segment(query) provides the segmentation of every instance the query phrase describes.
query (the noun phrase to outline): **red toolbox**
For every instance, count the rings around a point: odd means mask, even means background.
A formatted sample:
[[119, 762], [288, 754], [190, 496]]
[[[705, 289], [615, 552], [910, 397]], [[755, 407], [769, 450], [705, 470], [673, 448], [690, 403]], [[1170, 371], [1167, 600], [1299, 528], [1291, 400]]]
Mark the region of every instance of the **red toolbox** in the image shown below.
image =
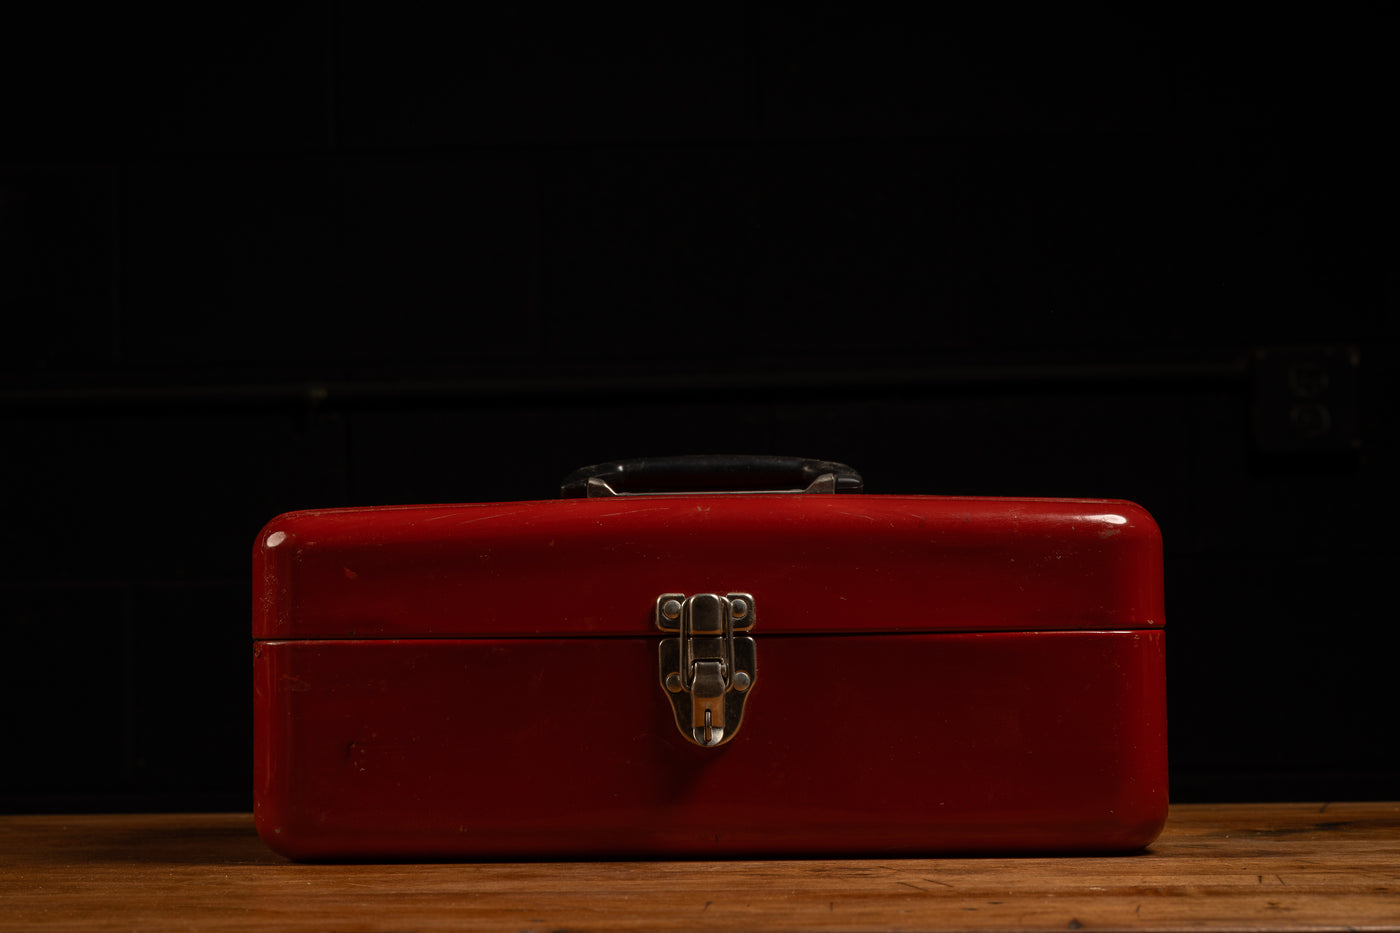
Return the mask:
[[259, 533], [254, 550], [255, 820], [273, 849], [296, 858], [597, 858], [1129, 851], [1150, 844], [1164, 823], [1167, 805], [1161, 542], [1155, 522], [1128, 501], [865, 495], [856, 473], [839, 464], [771, 457], [636, 460], [587, 468], [569, 477], [560, 500], [303, 511], [278, 516]]

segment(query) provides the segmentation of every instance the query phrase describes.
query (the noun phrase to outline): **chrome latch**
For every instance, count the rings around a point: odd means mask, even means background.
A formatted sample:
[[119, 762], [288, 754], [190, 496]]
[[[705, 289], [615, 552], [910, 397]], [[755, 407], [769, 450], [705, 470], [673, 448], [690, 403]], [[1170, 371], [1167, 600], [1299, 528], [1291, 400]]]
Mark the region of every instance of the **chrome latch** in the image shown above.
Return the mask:
[[706, 592], [689, 596], [672, 593], [659, 596], [654, 610], [658, 629], [676, 636], [663, 639], [659, 647], [660, 682], [673, 704], [677, 726], [687, 739], [704, 747], [717, 746], [731, 739], [741, 726], [744, 704], [756, 676], [756, 653], [753, 638], [734, 635], [751, 630], [755, 621], [754, 597], [746, 593], [730, 593], [724, 596]]

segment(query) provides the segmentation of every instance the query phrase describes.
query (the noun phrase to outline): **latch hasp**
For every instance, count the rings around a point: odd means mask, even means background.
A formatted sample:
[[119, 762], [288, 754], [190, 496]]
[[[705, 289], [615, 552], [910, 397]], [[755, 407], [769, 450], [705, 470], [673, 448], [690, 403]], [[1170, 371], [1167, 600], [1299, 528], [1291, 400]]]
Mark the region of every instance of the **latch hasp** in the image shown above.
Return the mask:
[[734, 634], [752, 630], [756, 615], [753, 597], [750, 593], [694, 594], [666, 593], [656, 598], [655, 618], [658, 629], [676, 636], [663, 639], [659, 647], [660, 684], [672, 702], [678, 729], [690, 742], [710, 748], [731, 740], [741, 725], [745, 702], [756, 677], [756, 649], [752, 638]]

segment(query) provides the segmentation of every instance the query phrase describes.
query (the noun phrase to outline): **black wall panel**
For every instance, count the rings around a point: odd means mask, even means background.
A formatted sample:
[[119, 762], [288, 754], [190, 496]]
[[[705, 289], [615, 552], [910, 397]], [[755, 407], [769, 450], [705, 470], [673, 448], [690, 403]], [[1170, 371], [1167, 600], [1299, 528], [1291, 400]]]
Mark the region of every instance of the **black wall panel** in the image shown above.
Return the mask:
[[10, 712], [0, 806], [8, 810], [245, 808], [249, 805], [248, 555], [256, 529], [282, 510], [343, 505], [546, 498], [573, 467], [610, 458], [707, 450], [793, 453], [854, 463], [875, 492], [1124, 497], [1151, 509], [1165, 533], [1173, 790], [1177, 800], [1393, 798], [1400, 783], [1386, 637], [1395, 520], [1397, 323], [1395, 146], [1388, 132], [1390, 19], [1255, 23], [1248, 33], [1182, 22], [1079, 35], [965, 29], [843, 9], [607, 13], [475, 12], [452, 20], [375, 4], [317, 2], [38, 14], [9, 24], [0, 77], [13, 90], [0, 132], [0, 596], [13, 653], [0, 700]]

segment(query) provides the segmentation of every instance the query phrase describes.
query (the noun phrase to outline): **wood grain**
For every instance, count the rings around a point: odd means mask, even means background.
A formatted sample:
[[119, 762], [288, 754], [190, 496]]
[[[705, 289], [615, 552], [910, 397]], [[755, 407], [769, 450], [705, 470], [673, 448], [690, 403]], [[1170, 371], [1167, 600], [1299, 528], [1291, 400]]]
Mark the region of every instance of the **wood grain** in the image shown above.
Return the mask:
[[305, 931], [558, 930], [1201, 930], [1400, 930], [1400, 803], [1175, 806], [1163, 837], [1145, 855], [1109, 857], [674, 862], [310, 865], [287, 862], [263, 848], [245, 814], [45, 816], [0, 816], [0, 930], [242, 930], [252, 927]]

